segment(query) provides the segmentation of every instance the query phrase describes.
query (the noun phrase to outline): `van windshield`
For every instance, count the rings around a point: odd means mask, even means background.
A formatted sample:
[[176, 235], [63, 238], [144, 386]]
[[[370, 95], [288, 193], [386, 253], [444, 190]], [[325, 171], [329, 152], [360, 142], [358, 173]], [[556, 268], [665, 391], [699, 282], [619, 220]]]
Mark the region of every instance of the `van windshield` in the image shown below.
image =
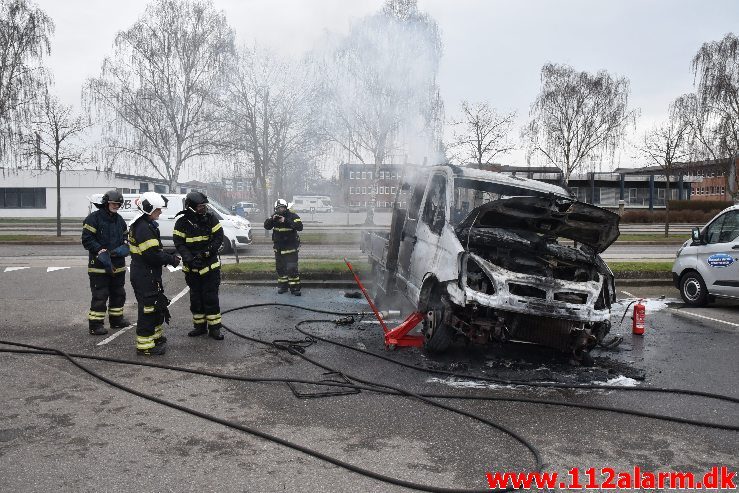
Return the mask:
[[519, 196], [526, 196], [545, 197], [549, 196], [549, 192], [545, 192], [511, 185], [464, 178], [457, 178], [454, 182], [454, 195], [451, 214], [451, 223], [455, 225], [462, 221], [474, 209], [483, 204], [505, 198]]
[[229, 216], [233, 214], [227, 210], [219, 203], [214, 200], [209, 199], [208, 202], [211, 207], [222, 215], [227, 216]]

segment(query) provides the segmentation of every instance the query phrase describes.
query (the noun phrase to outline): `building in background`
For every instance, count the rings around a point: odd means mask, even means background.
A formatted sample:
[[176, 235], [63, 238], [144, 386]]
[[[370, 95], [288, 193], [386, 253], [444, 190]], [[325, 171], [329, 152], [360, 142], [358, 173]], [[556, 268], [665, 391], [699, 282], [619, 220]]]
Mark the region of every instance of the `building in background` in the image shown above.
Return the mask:
[[[115, 188], [123, 193], [141, 193], [149, 191], [166, 193], [168, 186], [167, 180], [143, 176], [93, 170], [65, 170], [61, 175], [61, 217], [66, 218], [84, 218], [89, 212], [89, 197]], [[55, 171], [23, 170], [8, 170], [0, 167], [0, 217], [24, 217], [56, 218], [57, 189]], [[185, 193], [191, 189], [181, 187], [180, 193]]]
[[392, 164], [380, 165], [377, 169], [375, 177], [375, 166], [355, 163], [342, 163], [339, 167], [339, 178], [338, 183], [339, 197], [332, 197], [334, 204], [359, 209], [365, 208], [372, 203], [373, 191], [375, 198], [375, 208], [380, 209], [387, 209], [392, 208], [397, 196], [400, 207], [406, 207], [410, 191], [399, 190], [404, 175], [408, 170], [418, 168], [414, 165]]

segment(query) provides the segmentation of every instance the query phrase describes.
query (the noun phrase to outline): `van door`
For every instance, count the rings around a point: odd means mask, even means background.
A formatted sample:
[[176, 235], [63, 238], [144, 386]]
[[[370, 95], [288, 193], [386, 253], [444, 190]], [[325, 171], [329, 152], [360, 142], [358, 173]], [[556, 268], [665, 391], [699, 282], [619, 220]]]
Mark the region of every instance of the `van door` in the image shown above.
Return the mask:
[[426, 191], [420, 220], [416, 229], [416, 235], [417, 241], [411, 256], [409, 281], [412, 286], [408, 288], [412, 291], [419, 291], [426, 274], [434, 271], [434, 266], [438, 263], [439, 247], [440, 238], [446, 222], [448, 202], [447, 197], [447, 176], [443, 173], [438, 173], [432, 176]]
[[705, 244], [699, 247], [697, 257], [698, 269], [703, 278], [710, 293], [725, 296], [739, 297], [739, 210], [732, 210], [718, 217], [703, 230], [702, 237]]
[[174, 225], [177, 219], [176, 214], [184, 209], [184, 197], [181, 195], [164, 195], [168, 200], [167, 207], [163, 209], [158, 222], [161, 239], [164, 246], [173, 246], [173, 237]]
[[416, 236], [416, 232], [422, 201], [426, 187], [427, 175], [422, 175], [415, 184], [413, 188], [413, 192], [409, 203], [406, 216], [401, 234], [398, 256], [397, 279], [398, 277], [398, 288], [407, 292], [407, 285], [409, 278], [411, 256], [417, 241]]

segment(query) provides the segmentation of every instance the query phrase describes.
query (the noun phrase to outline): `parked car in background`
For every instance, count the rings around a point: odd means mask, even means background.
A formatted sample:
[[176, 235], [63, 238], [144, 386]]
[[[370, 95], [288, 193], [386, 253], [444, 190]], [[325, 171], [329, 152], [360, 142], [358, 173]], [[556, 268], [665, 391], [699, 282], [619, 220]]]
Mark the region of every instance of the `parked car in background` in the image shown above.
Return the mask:
[[333, 208], [330, 197], [326, 196], [295, 195], [293, 198], [291, 209], [297, 212], [311, 212], [326, 213], [333, 212]]
[[255, 215], [261, 212], [255, 203], [242, 201], [243, 202], [238, 202], [231, 207], [232, 212], [237, 215], [241, 215], [245, 217], [250, 217]]
[[696, 227], [692, 231], [692, 237], [683, 244], [677, 252], [672, 270], [673, 280], [686, 304], [694, 306], [704, 306], [717, 297], [732, 298], [739, 298], [739, 206], [731, 206], [722, 211], [701, 229]]

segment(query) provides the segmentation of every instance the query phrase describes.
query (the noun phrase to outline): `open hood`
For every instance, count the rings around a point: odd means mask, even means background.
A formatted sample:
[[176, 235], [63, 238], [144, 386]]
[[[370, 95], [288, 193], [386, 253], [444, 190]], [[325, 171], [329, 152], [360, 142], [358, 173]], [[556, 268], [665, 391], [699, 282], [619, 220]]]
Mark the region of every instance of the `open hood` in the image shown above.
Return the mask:
[[618, 237], [620, 216], [605, 209], [563, 197], [550, 196], [548, 197], [514, 197], [488, 202], [472, 210], [466, 218], [455, 227], [457, 234], [468, 228], [498, 228], [529, 231], [553, 237], [564, 237], [592, 247], [599, 253], [609, 247]]

